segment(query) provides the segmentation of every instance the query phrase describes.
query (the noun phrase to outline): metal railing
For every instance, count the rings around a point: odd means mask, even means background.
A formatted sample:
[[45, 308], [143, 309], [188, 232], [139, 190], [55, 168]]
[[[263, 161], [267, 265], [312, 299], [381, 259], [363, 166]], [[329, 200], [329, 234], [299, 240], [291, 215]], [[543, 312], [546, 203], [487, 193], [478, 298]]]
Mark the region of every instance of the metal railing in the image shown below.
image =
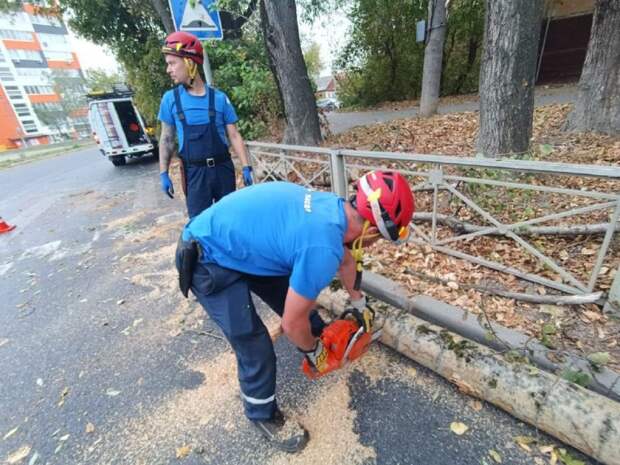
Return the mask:
[[[430, 229], [414, 217], [412, 243], [429, 246], [436, 251], [461, 259], [572, 295], [587, 296], [596, 291], [599, 274], [608, 256], [620, 216], [620, 168], [613, 166], [571, 164], [525, 160], [503, 160], [434, 155], [348, 150], [252, 142], [248, 144], [259, 181], [290, 180], [309, 187], [328, 189], [345, 198], [349, 195], [350, 181], [369, 169], [397, 169], [414, 181], [417, 201], [430, 207]], [[605, 231], [588, 278], [581, 279], [527, 238], [529, 229], [543, 223], [562, 221], [563, 225], [582, 215], [604, 219], [595, 225]], [[464, 245], [490, 236], [510, 238], [526, 253], [535, 259], [543, 268], [544, 273], [525, 270], [456, 249], [455, 245]], [[523, 201], [524, 197], [535, 203], [527, 218], [511, 219], [501, 212], [505, 205], [495, 203], [496, 209], [484, 204], [486, 200], [502, 192], [520, 192], [517, 198]], [[463, 233], [439, 227], [448, 203], [458, 203], [479, 219], [472, 232]], [[605, 189], [573, 188], [563, 185], [577, 180], [590, 181], [597, 178]], [[551, 200], [550, 212], [541, 212], [540, 198]], [[559, 180], [559, 185], [546, 185], [550, 177]], [[558, 198], [569, 198], [566, 204], [554, 205]], [[593, 223], [579, 223], [584, 230]], [[550, 271], [558, 275], [552, 280], [548, 275]], [[423, 198], [423, 192], [429, 192], [430, 197]], [[504, 194], [503, 202], [511, 198]]]

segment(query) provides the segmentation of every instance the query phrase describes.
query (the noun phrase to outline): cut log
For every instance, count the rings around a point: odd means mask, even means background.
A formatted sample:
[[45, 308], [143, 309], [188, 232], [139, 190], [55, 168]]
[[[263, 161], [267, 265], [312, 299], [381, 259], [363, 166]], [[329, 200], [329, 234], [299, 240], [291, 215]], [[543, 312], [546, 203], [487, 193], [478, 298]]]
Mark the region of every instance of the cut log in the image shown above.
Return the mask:
[[[590, 456], [608, 465], [620, 465], [620, 404], [586, 389], [543, 371], [533, 370], [529, 364], [510, 362], [490, 349], [423, 321], [401, 310], [383, 304], [378, 309], [377, 325], [383, 328], [381, 342], [409, 358], [434, 371], [456, 385], [464, 392], [492, 403], [516, 417], [531, 424]], [[318, 303], [336, 315], [342, 313], [348, 300], [345, 291], [327, 291], [319, 296]]]
[[371, 296], [405, 311], [423, 320], [449, 330], [493, 349], [503, 351], [515, 351], [528, 359], [539, 367], [552, 373], [557, 373], [567, 370], [582, 372], [590, 377], [589, 388], [620, 403], [620, 375], [604, 366], [594, 369], [588, 360], [568, 352], [551, 350], [541, 344], [536, 340], [514, 330], [506, 328], [495, 322], [483, 322], [474, 315], [456, 307], [424, 295], [419, 295], [409, 298], [405, 290], [392, 280], [365, 270], [363, 277], [362, 290]]

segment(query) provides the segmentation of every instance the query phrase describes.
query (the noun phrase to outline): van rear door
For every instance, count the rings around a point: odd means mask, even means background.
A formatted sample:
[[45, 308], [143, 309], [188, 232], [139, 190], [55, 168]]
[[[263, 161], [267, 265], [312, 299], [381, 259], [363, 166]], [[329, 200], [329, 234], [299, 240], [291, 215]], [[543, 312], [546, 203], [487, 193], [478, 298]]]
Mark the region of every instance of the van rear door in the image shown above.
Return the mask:
[[131, 101], [129, 99], [124, 101], [115, 101], [114, 105], [123, 130], [129, 147], [142, 144], [148, 144], [149, 140]]

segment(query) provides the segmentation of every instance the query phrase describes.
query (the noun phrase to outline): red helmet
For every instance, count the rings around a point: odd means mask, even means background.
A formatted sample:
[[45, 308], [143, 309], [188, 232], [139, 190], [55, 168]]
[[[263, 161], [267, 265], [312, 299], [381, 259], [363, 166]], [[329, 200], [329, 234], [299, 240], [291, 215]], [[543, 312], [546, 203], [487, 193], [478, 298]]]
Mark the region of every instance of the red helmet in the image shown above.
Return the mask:
[[357, 210], [362, 217], [378, 228], [384, 238], [396, 242], [406, 240], [409, 233], [408, 227], [415, 210], [415, 202], [413, 194], [406, 179], [400, 173], [391, 171], [372, 171], [361, 177], [357, 183], [357, 192], [355, 202]]
[[202, 65], [204, 60], [203, 49], [202, 45], [199, 39], [192, 34], [182, 31], [178, 31], [168, 35], [162, 48], [163, 53], [191, 59], [199, 65]]

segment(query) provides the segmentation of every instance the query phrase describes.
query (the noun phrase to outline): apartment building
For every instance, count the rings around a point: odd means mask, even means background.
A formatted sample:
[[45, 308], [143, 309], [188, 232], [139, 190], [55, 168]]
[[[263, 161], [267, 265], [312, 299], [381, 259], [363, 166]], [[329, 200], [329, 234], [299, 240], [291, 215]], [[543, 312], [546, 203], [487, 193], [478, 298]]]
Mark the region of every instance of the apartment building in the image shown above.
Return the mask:
[[79, 97], [85, 94], [82, 71], [77, 56], [71, 47], [66, 27], [58, 17], [44, 14], [35, 5], [25, 3], [22, 11], [9, 14], [0, 14], [0, 151], [27, 146], [50, 143], [70, 138], [88, 137], [90, 131], [86, 115], [86, 109], [79, 104]]

